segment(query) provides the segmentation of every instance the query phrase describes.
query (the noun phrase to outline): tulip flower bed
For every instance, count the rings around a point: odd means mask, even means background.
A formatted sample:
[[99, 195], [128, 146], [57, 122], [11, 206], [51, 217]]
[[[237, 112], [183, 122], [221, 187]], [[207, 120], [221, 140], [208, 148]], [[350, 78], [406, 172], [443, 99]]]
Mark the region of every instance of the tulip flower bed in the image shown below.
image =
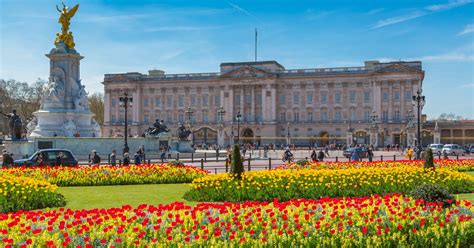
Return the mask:
[[[407, 166], [424, 167], [424, 160], [402, 160], [400, 161], [378, 161], [370, 162], [366, 161], [360, 162], [310, 162], [306, 164], [301, 164], [293, 163], [284, 165], [276, 168], [277, 169], [303, 169], [307, 168], [314, 169], [337, 169], [360, 168], [386, 168], [403, 166]], [[465, 172], [470, 171], [474, 171], [474, 159], [465, 159], [463, 160], [434, 160], [435, 166], [438, 168], [444, 168], [456, 171]]]
[[329, 197], [366, 196], [374, 194], [401, 193], [407, 194], [418, 185], [425, 183], [437, 184], [443, 186], [452, 193], [469, 193], [474, 192], [474, 177], [466, 174], [446, 169], [441, 169], [425, 171], [423, 168], [411, 166], [401, 166], [388, 168], [367, 168], [336, 170], [321, 170], [309, 169], [287, 170], [253, 171], [244, 173], [241, 181], [228, 174], [218, 174], [196, 179], [191, 183], [192, 189], [185, 194], [184, 198], [193, 201], [230, 201], [234, 202], [247, 201], [268, 201], [275, 198], [286, 200], [302, 198], [307, 199], [317, 199], [323, 196]]
[[66, 203], [62, 195], [55, 192], [58, 187], [47, 182], [24, 177], [19, 177], [7, 175], [3, 175], [0, 179], [0, 213], [22, 210], [29, 210], [50, 207], [56, 207], [65, 206]]
[[114, 185], [147, 184], [180, 183], [188, 183], [197, 178], [207, 175], [208, 171], [202, 170], [198, 168], [191, 166], [157, 165], [142, 165], [138, 166], [97, 166], [85, 167], [81, 166], [73, 167], [19, 167], [4, 169], [0, 170], [0, 175], [10, 175], [30, 177], [37, 179], [44, 180], [59, 186], [91, 186]]
[[195, 246], [208, 247], [396, 247], [466, 247], [474, 241], [474, 207], [469, 201], [455, 202], [451, 208], [444, 209], [437, 203], [426, 203], [394, 194], [382, 197], [378, 196], [359, 198], [326, 198], [318, 200], [294, 200], [286, 202], [255, 202], [210, 204], [202, 203], [193, 208], [180, 203], [154, 206], [141, 205], [134, 209], [129, 206], [107, 209], [78, 210], [62, 209], [46, 212], [41, 211], [12, 213], [0, 215], [0, 239], [6, 247], [183, 247]]

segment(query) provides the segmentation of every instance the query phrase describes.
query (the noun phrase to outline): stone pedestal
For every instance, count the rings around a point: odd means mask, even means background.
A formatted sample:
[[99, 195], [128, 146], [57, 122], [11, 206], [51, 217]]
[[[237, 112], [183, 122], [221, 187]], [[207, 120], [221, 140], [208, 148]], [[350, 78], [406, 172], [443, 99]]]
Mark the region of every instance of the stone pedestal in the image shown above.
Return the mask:
[[352, 132], [346, 132], [346, 143], [347, 147], [350, 147], [352, 145], [353, 141], [353, 136]]
[[223, 127], [219, 127], [218, 129], [217, 138], [217, 143], [219, 147], [225, 147], [225, 131]]
[[415, 144], [416, 140], [416, 136], [415, 131], [414, 129], [407, 129], [407, 146], [413, 148], [415, 147], [416, 143]]
[[10, 140], [6, 140], [4, 141], [5, 149], [9, 153], [13, 154], [13, 157], [15, 160], [25, 158], [31, 156], [35, 151], [34, 143], [33, 141], [23, 140], [13, 140], [15, 141]]
[[170, 147], [171, 145], [171, 150], [174, 151], [181, 153], [193, 153], [194, 151], [194, 150], [192, 146], [192, 141], [172, 141]]
[[46, 55], [50, 60], [50, 73], [49, 82], [43, 90], [40, 109], [34, 113], [36, 120], [28, 125], [34, 127], [31, 131], [29, 137], [50, 137], [55, 136], [72, 137], [77, 133], [82, 137], [101, 137], [101, 129], [98, 123], [94, 120], [93, 115], [89, 108], [87, 94], [80, 78], [80, 61], [83, 57], [74, 50], [68, 49], [61, 41], [50, 53]]
[[370, 143], [374, 148], [378, 147], [378, 135], [377, 130], [371, 130], [370, 135]]
[[433, 140], [434, 138], [433, 143], [436, 144], [440, 144], [441, 142], [441, 133], [438, 126], [438, 124], [436, 121], [435, 127], [433, 131]]

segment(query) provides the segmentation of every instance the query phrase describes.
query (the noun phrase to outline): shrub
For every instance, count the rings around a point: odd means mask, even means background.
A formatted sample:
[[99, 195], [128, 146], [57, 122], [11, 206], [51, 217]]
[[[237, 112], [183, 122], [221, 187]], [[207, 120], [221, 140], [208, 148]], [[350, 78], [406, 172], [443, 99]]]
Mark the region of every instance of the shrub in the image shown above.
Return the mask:
[[308, 160], [304, 159], [300, 159], [302, 160], [299, 160], [295, 163], [299, 166], [307, 166], [305, 165], [309, 164]]
[[415, 189], [410, 192], [410, 194], [413, 198], [418, 199], [423, 199], [425, 203], [432, 202], [441, 202], [443, 203], [443, 207], [448, 207], [453, 203], [455, 199], [453, 195], [451, 195], [447, 189], [439, 185], [426, 183], [416, 187]]
[[178, 160], [175, 160], [168, 163], [168, 164], [172, 166], [184, 166], [184, 163]]
[[436, 168], [434, 167], [433, 154], [432, 149], [428, 148], [427, 148], [425, 160], [424, 164], [424, 168], [426, 169], [430, 169], [434, 170]]
[[65, 206], [66, 204], [64, 196], [55, 192], [58, 187], [47, 182], [24, 177], [20, 177], [5, 175], [0, 178], [0, 213], [14, 212], [20, 210], [31, 210], [49, 207], [58, 207]]
[[231, 174], [232, 174], [237, 178], [240, 180], [242, 177], [243, 172], [244, 174], [244, 168], [240, 152], [240, 149], [238, 144], [235, 144], [233, 147], [232, 154]]

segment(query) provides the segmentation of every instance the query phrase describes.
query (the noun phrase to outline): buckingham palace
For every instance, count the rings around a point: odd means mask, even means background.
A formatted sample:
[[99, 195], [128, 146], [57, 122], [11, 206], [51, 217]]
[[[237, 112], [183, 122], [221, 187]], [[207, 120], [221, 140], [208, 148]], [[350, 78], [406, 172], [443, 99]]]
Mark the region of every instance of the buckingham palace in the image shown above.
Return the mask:
[[227, 145], [233, 142], [238, 136], [241, 141], [262, 144], [274, 143], [278, 144], [315, 145], [321, 146], [329, 144], [346, 143], [348, 134], [355, 143], [368, 144], [375, 137], [377, 147], [392, 144], [407, 145], [407, 130], [409, 121], [416, 117], [416, 108], [412, 102], [412, 97], [422, 86], [424, 75], [421, 61], [397, 61], [391, 62], [365, 61], [363, 66], [355, 67], [297, 69], [287, 69], [276, 61], [258, 61], [256, 62], [243, 62], [221, 63], [219, 72], [176, 74], [168, 74], [161, 70], [151, 70], [146, 74], [135, 72], [112, 74], [105, 74], [103, 82], [105, 97], [103, 136], [117, 137], [124, 135], [124, 110], [119, 103], [119, 99], [126, 91], [133, 99], [133, 103], [128, 110], [128, 133], [133, 136], [141, 135], [156, 119], [163, 120], [173, 132], [178, 128], [178, 123], [184, 123], [192, 129], [192, 138], [195, 144], [203, 143]]

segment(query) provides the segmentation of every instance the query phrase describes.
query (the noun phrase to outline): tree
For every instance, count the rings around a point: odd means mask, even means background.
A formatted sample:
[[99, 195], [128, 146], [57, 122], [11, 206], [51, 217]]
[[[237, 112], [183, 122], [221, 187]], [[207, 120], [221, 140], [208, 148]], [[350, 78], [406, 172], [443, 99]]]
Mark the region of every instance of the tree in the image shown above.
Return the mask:
[[104, 97], [102, 93], [100, 93], [96, 92], [88, 97], [89, 107], [91, 111], [95, 116], [95, 119], [101, 126], [104, 122]]
[[424, 164], [424, 168], [427, 169], [429, 169], [433, 170], [436, 168], [434, 167], [433, 154], [432, 149], [428, 148], [426, 151], [426, 156]]
[[232, 156], [231, 174], [232, 174], [237, 177], [236, 178], [240, 180], [242, 177], [243, 172], [244, 174], [244, 167], [240, 153], [240, 149], [238, 144], [233, 145]]
[[463, 120], [464, 118], [462, 116], [454, 114], [455, 113], [444, 113], [440, 114], [440, 116], [436, 119], [434, 120], [448, 121]]

